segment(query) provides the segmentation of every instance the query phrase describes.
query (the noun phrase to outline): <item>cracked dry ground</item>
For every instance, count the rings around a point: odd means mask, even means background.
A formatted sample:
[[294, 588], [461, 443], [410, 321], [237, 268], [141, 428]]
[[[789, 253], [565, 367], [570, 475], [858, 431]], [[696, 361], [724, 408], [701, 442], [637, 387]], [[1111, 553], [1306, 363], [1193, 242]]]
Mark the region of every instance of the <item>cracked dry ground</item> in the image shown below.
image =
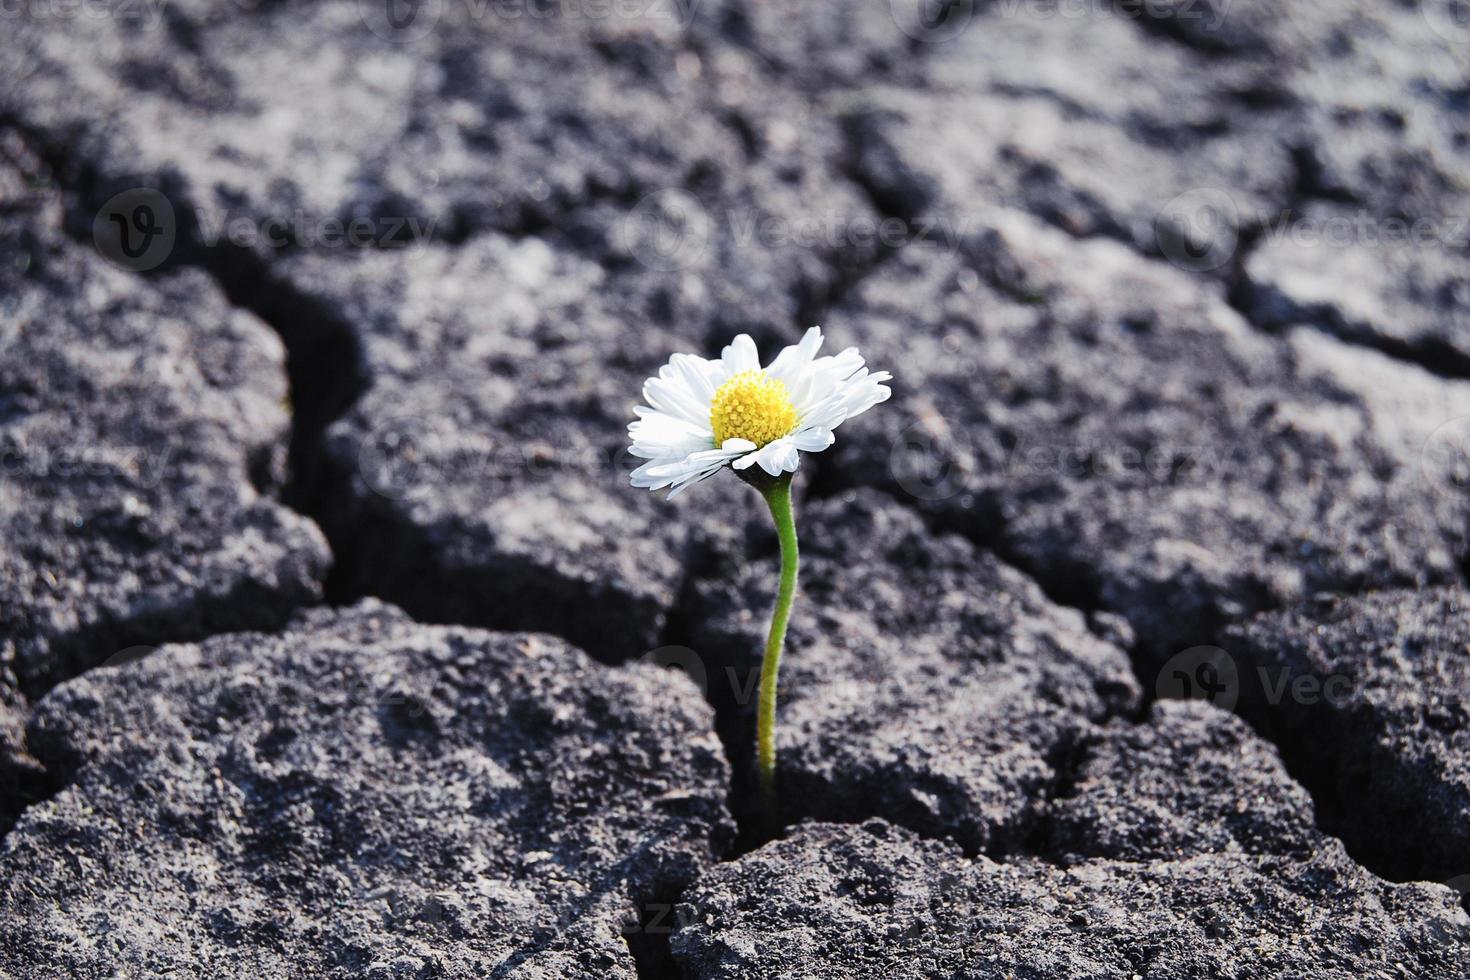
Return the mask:
[[[31, 4], [6, 15], [0, 86], [0, 977], [1443, 978], [1470, 977], [1470, 458], [1470, 144], [1470, 38], [1453, 2], [967, 4], [939, 22], [878, 0], [800, 6], [748, 0], [516, 9], [448, 0], [389, 18], [376, 3], [170, 1], [133, 8]], [[728, 478], [669, 503], [627, 486], [624, 429], [643, 380], [677, 349], [710, 353], [744, 329], [769, 353], [814, 322], [896, 375], [894, 401], [850, 424], [798, 477], [805, 566], [781, 694], [782, 831], [768, 832], [750, 809], [751, 687], [774, 582], [775, 544], [754, 494]], [[160, 244], [133, 256], [119, 239], [141, 214]], [[361, 241], [330, 239], [331, 222], [356, 222]], [[1434, 240], [1383, 239], [1418, 222]]]

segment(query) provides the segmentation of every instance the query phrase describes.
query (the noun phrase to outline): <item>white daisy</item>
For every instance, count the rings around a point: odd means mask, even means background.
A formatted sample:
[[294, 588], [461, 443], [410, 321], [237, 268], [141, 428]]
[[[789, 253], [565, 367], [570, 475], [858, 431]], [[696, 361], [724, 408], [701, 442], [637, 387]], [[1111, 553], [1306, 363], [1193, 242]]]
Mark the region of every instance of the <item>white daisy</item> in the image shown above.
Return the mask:
[[632, 472], [632, 485], [653, 490], [671, 487], [670, 498], [729, 465], [740, 471], [757, 464], [773, 478], [797, 470], [800, 452], [819, 452], [833, 444], [835, 427], [890, 397], [889, 372], [870, 373], [856, 348], [849, 348], [834, 356], [816, 357], [823, 340], [820, 327], [812, 327], [798, 344], [784, 348], [768, 367], [761, 367], [754, 341], [745, 333], [736, 337], [716, 360], [678, 353], [643, 387], [644, 404], [634, 409], [638, 419], [629, 425], [632, 455], [649, 461]]

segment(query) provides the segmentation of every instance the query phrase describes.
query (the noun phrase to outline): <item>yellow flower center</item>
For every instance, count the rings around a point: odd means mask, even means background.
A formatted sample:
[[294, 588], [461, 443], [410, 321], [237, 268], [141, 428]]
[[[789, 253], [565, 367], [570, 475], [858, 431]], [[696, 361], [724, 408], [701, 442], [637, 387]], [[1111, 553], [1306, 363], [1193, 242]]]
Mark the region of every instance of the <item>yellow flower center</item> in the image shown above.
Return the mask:
[[717, 447], [730, 438], [746, 439], [760, 447], [790, 433], [797, 425], [797, 412], [784, 383], [757, 370], [748, 370], [736, 374], [716, 390], [711, 405], [711, 423]]

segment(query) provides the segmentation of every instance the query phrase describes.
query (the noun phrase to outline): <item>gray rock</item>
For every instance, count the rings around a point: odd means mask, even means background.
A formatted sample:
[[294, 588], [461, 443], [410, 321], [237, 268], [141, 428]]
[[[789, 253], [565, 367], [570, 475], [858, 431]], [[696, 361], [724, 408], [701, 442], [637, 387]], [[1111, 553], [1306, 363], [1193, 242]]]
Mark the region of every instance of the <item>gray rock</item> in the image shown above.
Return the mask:
[[1048, 803], [1044, 818], [1046, 831], [1038, 835], [1048, 856], [1065, 864], [1095, 858], [1142, 862], [1179, 859], [1208, 854], [1239, 854], [1307, 858], [1323, 844], [1315, 824], [1313, 801], [1288, 775], [1274, 747], [1256, 736], [1242, 720], [1201, 701], [1160, 700], [1152, 707], [1145, 724], [1114, 721], [1079, 748], [1063, 785]]
[[1465, 498], [1452, 492], [1453, 462], [1425, 449], [1445, 423], [1470, 413], [1470, 388], [1305, 329], [1280, 340], [1252, 331], [1209, 284], [1104, 240], [1077, 242], [1014, 212], [996, 212], [961, 250], [907, 248], [861, 285], [828, 321], [837, 344], [858, 343], [871, 360], [895, 370], [895, 403], [875, 417], [883, 435], [837, 443], [830, 470], [832, 482], [877, 485], [933, 514], [944, 525], [991, 543], [1065, 602], [1121, 614], [1131, 622], [1148, 670], [1183, 649], [1214, 640], [1225, 623], [1302, 599], [1316, 591], [1457, 581], [1464, 549]]
[[0, 454], [0, 621], [0, 831], [48, 785], [23, 743], [26, 702], [56, 683], [112, 658], [139, 656], [158, 643], [200, 637], [223, 629], [276, 627], [297, 607], [319, 600], [329, 554], [319, 530], [272, 499], [283, 483], [288, 427], [283, 349], [273, 331], [249, 315], [230, 307], [209, 279], [195, 272], [147, 283], [60, 238], [61, 204], [30, 148], [7, 131], [0, 163], [0, 251]]
[[[1116, 237], [1149, 254], [1165, 256], [1193, 272], [1225, 266], [1241, 230], [1277, 214], [1288, 202], [1295, 177], [1291, 156], [1274, 131], [1277, 112], [1243, 113], [1240, 105], [1261, 82], [1261, 71], [1224, 63], [1202, 72], [1193, 51], [1150, 36], [1123, 14], [1099, 8], [1080, 16], [1048, 4], [992, 4], [925, 62], [926, 87], [878, 86], [854, 100], [858, 172], [898, 210], [919, 216], [914, 237], [949, 245], [984, 220], [985, 201], [1022, 208], [1074, 235]], [[1205, 237], [1203, 252], [1192, 251], [1205, 231], [1221, 240]]]
[[622, 930], [638, 904], [678, 890], [726, 844], [732, 830], [723, 803], [728, 772], [706, 707], [693, 689], [645, 667], [606, 671], [557, 638], [417, 625], [392, 608], [369, 600], [349, 610], [312, 610], [279, 635], [237, 634], [169, 648], [124, 668], [97, 671], [60, 687], [38, 705], [29, 731], [32, 748], [68, 783], [55, 797], [28, 810], [0, 849], [0, 972], [20, 978], [124, 972], [200, 976], [309, 974], [330, 977], [635, 977]]
[[329, 556], [319, 530], [270, 497], [282, 485], [289, 429], [283, 349], [275, 333], [251, 315], [231, 307], [206, 276], [193, 272], [147, 282], [62, 239], [40, 220], [0, 218], [15, 249], [0, 272], [5, 324], [0, 363], [0, 536], [0, 664], [30, 697], [131, 647], [199, 637], [222, 630], [279, 626], [295, 607], [317, 601]]
[[686, 976], [706, 980], [753, 977], [829, 980], [856, 976], [1001, 978], [1006, 977], [1172, 978], [1267, 977], [1333, 978], [1409, 976], [1437, 980], [1461, 977], [1470, 963], [1470, 921], [1447, 887], [1387, 884], [1350, 863], [1337, 841], [1327, 840], [1307, 860], [1216, 853], [1150, 862], [1090, 860], [1064, 867], [1029, 858], [1000, 864], [983, 857], [968, 861], [951, 845], [917, 838], [909, 832], [875, 820], [860, 826], [815, 824], [798, 828], [788, 837], [710, 872], [684, 897], [671, 947]]
[[[1238, 718], [1201, 702], [1159, 701], [1140, 725], [1119, 718], [1086, 733], [1045, 798], [1036, 801], [1030, 856], [964, 859], [951, 845], [925, 841], [879, 820], [861, 826], [803, 825], [781, 840], [709, 873], [684, 896], [671, 947], [692, 977], [991, 976], [1203, 977], [1226, 976], [1457, 976], [1470, 961], [1470, 922], [1456, 906], [1457, 895], [1440, 885], [1391, 885], [1364, 871], [1314, 825], [1312, 801], [1287, 774], [1276, 752]], [[1333, 923], [1308, 946], [1299, 942], [1303, 915]]]
[[[812, 503], [797, 510], [802, 552], [799, 592], [782, 665], [778, 731], [779, 787], [787, 818], [843, 819], [878, 814], [933, 835], [951, 835], [968, 848], [998, 853], [1020, 848], [1073, 750], [1100, 720], [1135, 709], [1139, 696], [1125, 653], [1089, 632], [1080, 613], [1051, 604], [1031, 580], [955, 536], [933, 536], [913, 512], [866, 491]], [[767, 553], [702, 572], [692, 606], [693, 648], [715, 703], [726, 709], [731, 758], [752, 765], [754, 689], [777, 577], [777, 558]], [[839, 438], [862, 440], [863, 420], [844, 428]]]
[[[920, 42], [935, 32], [924, 30], [918, 18], [923, 8], [906, 2], [874, 3], [863, 0], [842, 0], [819, 7], [783, 7], [756, 0], [702, 0], [692, 5], [689, 30], [695, 44], [703, 50], [721, 51], [737, 45], [786, 86], [798, 88], [820, 98], [840, 99], [878, 80], [922, 84], [925, 58], [939, 46]], [[968, 28], [971, 12], [964, 8], [948, 30]]]
[[1314, 205], [1270, 235], [1249, 255], [1245, 268], [1252, 321], [1271, 327], [1311, 322], [1350, 340], [1406, 354], [1441, 372], [1463, 374], [1470, 370], [1470, 262], [1464, 247], [1470, 244], [1470, 212], [1433, 219], [1377, 218], [1364, 209], [1345, 205]]
[[536, 238], [517, 240], [489, 233], [452, 248], [430, 245], [345, 256], [304, 254], [281, 264], [281, 276], [295, 291], [332, 307], [355, 330], [371, 387], [325, 437], [321, 518], [341, 553], [343, 587], [388, 598], [422, 619], [551, 631], [576, 641], [602, 660], [624, 660], [656, 648], [688, 565], [689, 535], [713, 509], [739, 515], [760, 501], [731, 476], [721, 476], [672, 503], [629, 485], [626, 428], [643, 386], [675, 350], [703, 350], [698, 338], [649, 325], [630, 331], [616, 283], [596, 264]]
[[1356, 204], [1374, 219], [1428, 219], [1440, 225], [1470, 216], [1470, 115], [1463, 96], [1465, 54], [1470, 35], [1450, 0], [1427, 0], [1416, 7], [1356, 2], [1330, 13], [1282, 18], [1292, 27], [1291, 42], [1299, 51], [1297, 70], [1287, 74], [1287, 85], [1302, 108], [1303, 132], [1297, 138], [1308, 150], [1304, 191]]
[[8, 831], [15, 817], [21, 810], [44, 792], [44, 774], [40, 765], [30, 754], [26, 747], [24, 730], [28, 704], [11, 675], [7, 671], [0, 675], [0, 838]]
[[1239, 665], [1242, 709], [1273, 735], [1287, 758], [1315, 791], [1329, 829], [1343, 836], [1353, 851], [1396, 877], [1447, 880], [1466, 874], [1470, 856], [1470, 659], [1465, 648], [1470, 629], [1470, 595], [1458, 588], [1413, 592], [1397, 591], [1322, 600], [1263, 616], [1231, 631], [1224, 645]]
[[24, 121], [69, 168], [66, 179], [84, 191], [72, 218], [81, 228], [121, 190], [154, 187], [172, 203], [180, 257], [204, 262], [267, 261], [296, 247], [341, 252], [406, 241], [450, 240], [488, 229], [520, 236], [554, 229], [602, 262], [647, 273], [645, 318], [714, 319], [722, 329], [785, 329], [838, 285], [848, 264], [862, 265], [875, 249], [844, 234], [850, 222], [874, 212], [837, 166], [843, 139], [834, 121], [775, 85], [760, 57], [729, 41], [703, 50], [685, 42], [684, 1], [649, 6], [635, 23], [610, 4], [605, 16], [534, 16], [518, 5], [442, 3], [420, 7], [400, 29], [389, 25], [379, 4], [338, 0], [317, 4], [288, 3], [251, 10], [192, 2], [147, 9], [157, 23], [129, 24], [122, 17], [18, 18], [0, 110]]

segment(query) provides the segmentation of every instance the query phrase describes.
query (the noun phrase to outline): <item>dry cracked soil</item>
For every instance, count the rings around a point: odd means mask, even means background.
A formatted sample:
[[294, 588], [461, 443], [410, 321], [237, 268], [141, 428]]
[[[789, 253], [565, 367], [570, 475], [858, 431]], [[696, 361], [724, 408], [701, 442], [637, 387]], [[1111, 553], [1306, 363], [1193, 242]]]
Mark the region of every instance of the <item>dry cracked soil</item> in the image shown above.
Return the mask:
[[[79, 4], [25, 0], [4, 10], [0, 83], [0, 977], [51, 978], [1049, 978], [1113, 980], [1465, 980], [1470, 969], [1470, 20], [1463, 0], [993, 0], [989, 2], [702, 0], [141, 0]], [[725, 475], [671, 503], [629, 486], [625, 430], [643, 381], [676, 350], [710, 354], [743, 330], [769, 355], [814, 323], [895, 375], [892, 401], [849, 423], [797, 476], [803, 576], [782, 679], [778, 815], [755, 806], [752, 694], [774, 588], [777, 543], [755, 493]]]

